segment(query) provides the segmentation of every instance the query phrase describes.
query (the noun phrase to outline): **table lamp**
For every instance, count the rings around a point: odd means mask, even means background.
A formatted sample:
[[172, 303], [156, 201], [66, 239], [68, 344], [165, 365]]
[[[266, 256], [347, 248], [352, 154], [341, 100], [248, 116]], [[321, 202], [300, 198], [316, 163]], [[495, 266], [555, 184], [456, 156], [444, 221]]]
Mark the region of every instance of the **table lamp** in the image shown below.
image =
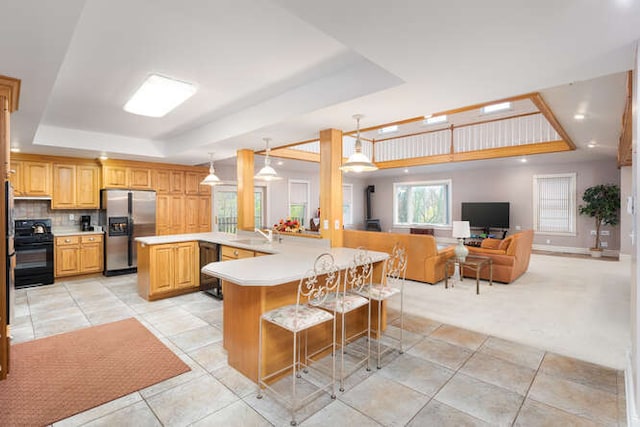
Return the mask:
[[471, 236], [470, 231], [470, 226], [469, 221], [453, 221], [453, 227], [452, 236], [458, 239], [458, 244], [455, 248], [455, 254], [458, 259], [463, 262], [470, 251], [464, 246], [464, 238], [467, 238]]

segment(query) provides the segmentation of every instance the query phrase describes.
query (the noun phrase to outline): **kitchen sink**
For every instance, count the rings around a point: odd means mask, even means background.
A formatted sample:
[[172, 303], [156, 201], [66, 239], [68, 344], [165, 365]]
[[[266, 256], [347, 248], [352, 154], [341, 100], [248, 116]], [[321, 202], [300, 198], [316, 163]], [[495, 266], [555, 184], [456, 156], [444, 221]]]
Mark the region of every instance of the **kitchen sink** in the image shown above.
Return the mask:
[[270, 243], [265, 239], [255, 238], [248, 238], [246, 239], [238, 239], [228, 241], [231, 243], [236, 243], [248, 245], [258, 245]]

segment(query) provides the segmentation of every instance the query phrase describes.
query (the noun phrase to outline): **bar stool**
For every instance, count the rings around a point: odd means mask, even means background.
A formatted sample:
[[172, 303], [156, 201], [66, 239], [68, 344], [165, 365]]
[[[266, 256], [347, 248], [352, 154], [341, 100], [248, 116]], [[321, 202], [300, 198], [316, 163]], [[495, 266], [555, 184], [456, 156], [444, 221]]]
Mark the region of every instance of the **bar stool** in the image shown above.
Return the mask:
[[373, 283], [366, 289], [356, 292], [363, 296], [367, 295], [372, 302], [377, 302], [378, 311], [377, 322], [377, 368], [381, 369], [381, 359], [383, 354], [394, 349], [393, 347], [389, 347], [382, 352], [382, 341], [383, 335], [382, 330], [381, 317], [382, 303], [387, 300], [400, 293], [400, 334], [399, 338], [395, 338], [388, 335], [384, 335], [385, 338], [390, 339], [397, 342], [399, 353], [403, 354], [403, 300], [404, 294], [403, 290], [407, 265], [407, 253], [404, 247], [398, 243], [396, 243], [384, 265], [381, 283]]
[[[263, 388], [270, 392], [291, 410], [291, 426], [298, 425], [295, 416], [297, 410], [313, 397], [331, 386], [331, 397], [335, 399], [335, 364], [336, 342], [336, 313], [319, 308], [321, 304], [325, 302], [328, 296], [338, 291], [340, 286], [340, 272], [335, 264], [333, 256], [327, 252], [316, 258], [313, 266], [300, 281], [298, 286], [296, 303], [271, 310], [264, 313], [260, 316], [259, 333], [258, 366], [258, 393], [257, 398], [262, 399]], [[292, 363], [275, 372], [263, 376], [262, 369], [263, 334], [263, 322], [267, 322], [293, 334]], [[330, 379], [326, 384], [316, 385], [317, 389], [302, 397], [298, 396], [297, 382], [302, 380], [301, 371], [307, 373], [309, 368], [314, 368], [311, 363], [314, 357], [330, 349], [331, 360]], [[307, 344], [307, 334], [310, 328], [332, 321], [332, 328], [333, 338], [330, 344], [309, 354]], [[287, 370], [292, 370], [291, 396], [287, 396], [271, 387], [267, 382], [272, 378], [279, 376]], [[302, 360], [300, 338], [304, 332], [304, 357]]]
[[[345, 272], [343, 285], [340, 291], [330, 295], [320, 307], [339, 314], [341, 322], [340, 351], [340, 392], [344, 391], [344, 379], [350, 375], [366, 363], [366, 370], [370, 371], [369, 363], [370, 359], [371, 301], [366, 294], [372, 283], [373, 261], [364, 248], [360, 247], [349, 264]], [[366, 305], [368, 310], [366, 332], [367, 336], [366, 348], [353, 344], [349, 346], [349, 354], [356, 356], [360, 359], [350, 368], [349, 372], [345, 373], [345, 348], [356, 338], [362, 335], [363, 330], [357, 330], [347, 337], [347, 315]]]

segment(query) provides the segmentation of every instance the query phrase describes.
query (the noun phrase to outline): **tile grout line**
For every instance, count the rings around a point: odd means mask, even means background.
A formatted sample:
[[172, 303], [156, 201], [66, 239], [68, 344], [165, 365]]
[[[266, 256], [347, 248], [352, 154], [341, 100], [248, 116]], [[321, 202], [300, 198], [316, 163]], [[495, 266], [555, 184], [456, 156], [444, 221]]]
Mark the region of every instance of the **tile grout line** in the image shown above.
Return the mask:
[[[545, 350], [543, 356], [537, 368], [523, 397], [523, 399], [519, 407], [511, 424], [513, 426], [520, 415], [522, 408], [529, 397], [529, 394], [534, 382], [538, 375], [546, 357], [548, 352]], [[555, 408], [558, 409], [560, 408]]]

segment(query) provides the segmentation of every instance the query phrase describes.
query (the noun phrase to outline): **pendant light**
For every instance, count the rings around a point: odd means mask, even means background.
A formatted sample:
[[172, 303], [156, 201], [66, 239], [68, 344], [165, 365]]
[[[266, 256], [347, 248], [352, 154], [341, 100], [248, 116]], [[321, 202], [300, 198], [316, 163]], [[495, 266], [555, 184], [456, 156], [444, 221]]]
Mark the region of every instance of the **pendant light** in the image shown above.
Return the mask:
[[362, 152], [362, 144], [360, 138], [360, 119], [364, 116], [357, 114], [352, 117], [357, 120], [357, 136], [355, 144], [355, 151], [340, 168], [344, 172], [357, 172], [355, 173], [374, 171], [378, 169], [378, 167], [370, 161], [368, 157]]
[[266, 145], [266, 151], [265, 149], [266, 154], [264, 162], [264, 166], [253, 178], [257, 180], [268, 181], [273, 181], [282, 179], [277, 173], [270, 165], [270, 158], [269, 156], [270, 150], [269, 146], [270, 138], [264, 138]]
[[208, 175], [199, 183], [202, 185], [207, 185], [214, 186], [222, 183], [222, 182], [215, 174], [215, 172], [213, 162], [213, 153], [209, 153], [210, 161], [209, 175]]

